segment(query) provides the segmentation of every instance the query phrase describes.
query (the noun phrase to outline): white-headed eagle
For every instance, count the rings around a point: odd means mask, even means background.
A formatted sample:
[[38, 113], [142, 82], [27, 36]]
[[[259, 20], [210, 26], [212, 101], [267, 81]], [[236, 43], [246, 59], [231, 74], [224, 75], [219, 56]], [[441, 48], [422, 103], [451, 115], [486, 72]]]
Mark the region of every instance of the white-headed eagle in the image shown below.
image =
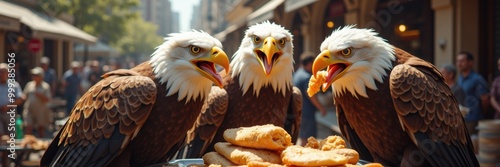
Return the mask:
[[248, 28], [239, 48], [233, 56], [231, 62], [231, 70], [228, 75], [223, 77], [224, 83], [224, 89], [214, 87], [207, 102], [207, 104], [195, 123], [192, 130], [189, 131], [187, 139], [188, 149], [185, 153], [181, 153], [180, 157], [201, 157], [205, 153], [213, 150], [213, 145], [217, 142], [225, 141], [222, 136], [224, 131], [229, 128], [245, 127], [257, 125], [272, 124], [283, 127], [296, 139], [300, 123], [302, 99], [299, 88], [293, 87], [292, 77], [293, 71], [293, 52], [292, 35], [283, 27], [279, 25], [266, 21], [259, 24], [254, 25]]
[[313, 75], [317, 77], [317, 72], [322, 69], [327, 68], [326, 83], [322, 86], [326, 88], [332, 86], [338, 121], [342, 133], [347, 139], [353, 148], [360, 152], [361, 159], [378, 162], [388, 166], [441, 166], [468, 167], [479, 166], [473, 151], [473, 147], [462, 116], [459, 110], [457, 102], [450, 89], [445, 83], [441, 74], [435, 66], [400, 49], [393, 46], [388, 43], [372, 30], [366, 29], [357, 29], [349, 26], [334, 31], [320, 46], [321, 53], [316, 57], [313, 66]]
[[80, 166], [84, 167], [93, 166], [144, 166], [164, 162], [174, 155], [185, 139], [186, 133], [192, 126], [209, 94], [213, 83], [222, 87], [223, 82], [221, 76], [217, 73], [215, 63], [229, 71], [229, 60], [219, 41], [206, 33], [197, 31], [190, 31], [170, 34], [152, 55], [150, 61], [145, 62], [129, 70], [121, 69], [104, 74], [103, 79], [90, 88], [79, 100], [73, 109], [69, 119], [54, 139], [45, 153], [41, 161], [41, 166]]

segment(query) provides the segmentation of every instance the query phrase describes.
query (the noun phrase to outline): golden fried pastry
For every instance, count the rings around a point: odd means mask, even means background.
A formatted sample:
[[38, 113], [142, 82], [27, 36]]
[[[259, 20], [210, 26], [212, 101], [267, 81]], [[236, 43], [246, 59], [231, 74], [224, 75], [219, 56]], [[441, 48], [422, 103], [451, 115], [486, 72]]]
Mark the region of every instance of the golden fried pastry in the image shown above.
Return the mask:
[[275, 164], [267, 162], [253, 161], [250, 162], [246, 165], [249, 167], [285, 167], [285, 165], [279, 164]]
[[229, 166], [233, 166], [237, 165], [233, 163], [227, 159], [223, 156], [216, 152], [208, 152], [210, 153], [206, 153], [202, 158], [205, 164], [208, 165], [213, 166], [211, 165]]
[[383, 167], [383, 165], [379, 163], [369, 163], [361, 166], [365, 167]]
[[346, 164], [345, 167], [383, 167], [383, 165], [379, 163], [367, 163], [369, 164], [362, 165], [358, 165]]
[[222, 165], [216, 164], [211, 164], [207, 167], [224, 167]]
[[[327, 138], [321, 141], [319, 145], [319, 149], [325, 151], [331, 150], [333, 149], [346, 148], [346, 144], [344, 140], [339, 136], [328, 136]], [[308, 140], [309, 142], [309, 139]]]
[[268, 150], [249, 148], [233, 145], [229, 143], [225, 142], [219, 142], [214, 145], [214, 149], [221, 155], [228, 159], [232, 162], [239, 165], [245, 165], [252, 161], [270, 162], [271, 163], [277, 164], [281, 164], [281, 160], [280, 156], [277, 152]]
[[307, 140], [307, 142], [305, 146], [306, 147], [310, 148], [319, 149], [320, 145], [320, 141], [319, 143], [316, 138], [312, 137], [309, 137]]
[[267, 125], [256, 126], [248, 127], [244, 127], [229, 129], [225, 130], [223, 136], [226, 141], [232, 144], [245, 147], [265, 149], [272, 150], [276, 150], [280, 151], [285, 149], [288, 146], [292, 145], [291, 141], [291, 137], [283, 128], [269, 124]]
[[330, 166], [343, 165], [347, 163], [348, 159], [346, 156], [338, 154], [334, 152], [330, 151], [324, 151], [316, 149], [311, 148], [307, 148], [299, 146], [289, 146], [282, 152], [281, 157], [283, 162], [288, 165], [305, 166]]
[[[206, 167], [206, 165], [204, 164], [191, 164], [187, 165], [187, 167]], [[222, 165], [220, 165], [210, 164], [209, 167], [222, 167]]]
[[[309, 97], [311, 97], [319, 91], [323, 84], [326, 80], [326, 76], [328, 72], [326, 71], [318, 71], [317, 74], [317, 79], [313, 74], [311, 77], [309, 81], [307, 92]], [[325, 91], [327, 90], [322, 90]]]
[[352, 149], [346, 148], [337, 148], [339, 149], [328, 150], [337, 154], [343, 155], [347, 157], [348, 161], [347, 163], [350, 164], [357, 164], [357, 163], [359, 160], [359, 156], [358, 152]]
[[25, 147], [32, 148], [35, 150], [43, 150], [47, 149], [50, 144], [50, 141], [44, 141], [36, 138], [35, 136], [31, 135], [25, 135], [21, 143], [20, 144], [21, 147]]

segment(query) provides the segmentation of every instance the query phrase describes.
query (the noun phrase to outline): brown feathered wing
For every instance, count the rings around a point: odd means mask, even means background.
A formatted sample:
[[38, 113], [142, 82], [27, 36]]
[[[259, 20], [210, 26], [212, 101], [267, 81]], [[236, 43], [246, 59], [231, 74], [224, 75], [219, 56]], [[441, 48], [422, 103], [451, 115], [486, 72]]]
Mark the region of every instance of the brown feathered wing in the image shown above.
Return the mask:
[[405, 63], [395, 66], [390, 75], [390, 88], [395, 108], [403, 129], [407, 132], [417, 147], [427, 160], [434, 166], [478, 166], [477, 161], [473, 152], [472, 144], [466, 129], [462, 115], [460, 114], [457, 102], [450, 89], [445, 83], [439, 71], [431, 64], [420, 59], [414, 57], [407, 60]]
[[338, 121], [339, 128], [342, 134], [347, 140], [352, 148], [358, 152], [360, 157], [360, 159], [371, 162], [373, 161], [373, 158], [367, 147], [364, 144], [356, 132], [350, 124], [347, 119], [344, 113], [345, 112], [340, 104], [335, 103], [337, 119]]
[[228, 103], [228, 95], [225, 89], [213, 86], [210, 93], [208, 98], [203, 107], [201, 112], [193, 126], [187, 133], [186, 143], [190, 144], [183, 148], [179, 153], [178, 158], [198, 158], [204, 156], [202, 155], [212, 142], [213, 139], [217, 131], [221, 125], [224, 119], [224, 117], [227, 111]]
[[41, 166], [105, 166], [111, 162], [113, 158], [119, 155], [140, 130], [142, 126], [146, 121], [155, 102], [156, 96], [156, 87], [154, 82], [150, 78], [142, 76], [135, 72], [128, 70], [117, 70], [104, 75], [102, 80], [89, 89], [80, 99], [76, 104], [69, 119], [53, 141], [44, 155], [41, 161]]
[[292, 95], [289, 105], [286, 122], [285, 123], [285, 127], [284, 127], [291, 136], [292, 138], [292, 143], [296, 143], [296, 142], [298, 138], [301, 121], [302, 107], [302, 95], [300, 89], [294, 86], [293, 88]]

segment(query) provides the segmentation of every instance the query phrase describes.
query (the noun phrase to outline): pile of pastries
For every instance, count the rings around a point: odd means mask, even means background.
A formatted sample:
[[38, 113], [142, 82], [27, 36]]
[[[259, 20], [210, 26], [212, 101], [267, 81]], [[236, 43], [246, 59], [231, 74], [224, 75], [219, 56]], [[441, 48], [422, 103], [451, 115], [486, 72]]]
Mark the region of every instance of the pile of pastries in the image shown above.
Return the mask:
[[[262, 126], [243, 127], [226, 130], [223, 135], [224, 139], [228, 142], [222, 142], [216, 143], [214, 147], [215, 151], [207, 153], [202, 157], [206, 166], [237, 166], [260, 167], [304, 166], [355, 166], [359, 160], [359, 155], [355, 150], [347, 148], [344, 140], [338, 136], [331, 136], [321, 141], [319, 141], [312, 137], [308, 139], [308, 142], [305, 147], [294, 145], [292, 144], [290, 135], [282, 128], [274, 125], [260, 125]], [[364, 166], [377, 167], [382, 167], [377, 163], [372, 163]]]

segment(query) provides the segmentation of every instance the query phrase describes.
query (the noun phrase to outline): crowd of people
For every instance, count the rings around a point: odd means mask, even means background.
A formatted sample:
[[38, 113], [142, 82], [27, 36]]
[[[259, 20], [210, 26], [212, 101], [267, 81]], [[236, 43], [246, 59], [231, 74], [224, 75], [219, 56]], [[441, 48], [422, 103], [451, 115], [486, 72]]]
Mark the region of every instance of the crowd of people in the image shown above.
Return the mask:
[[[15, 111], [22, 120], [23, 134], [31, 134], [41, 138], [48, 137], [52, 135], [48, 129], [54, 121], [52, 103], [55, 97], [65, 101], [65, 116], [69, 115], [79, 97], [91, 86], [100, 80], [100, 76], [106, 72], [116, 68], [107, 65], [101, 66], [98, 60], [88, 61], [84, 67], [80, 62], [75, 61], [70, 64], [70, 69], [63, 74], [62, 78], [58, 78], [54, 69], [50, 67], [50, 59], [43, 56], [40, 60], [40, 66], [30, 70], [30, 74], [31, 80], [22, 87], [18, 82], [10, 83], [9, 79], [9, 66], [5, 63], [0, 63], [0, 112], [5, 113], [12, 110]], [[0, 114], [0, 135], [7, 135], [11, 133], [7, 127], [10, 117], [8, 114]]]

